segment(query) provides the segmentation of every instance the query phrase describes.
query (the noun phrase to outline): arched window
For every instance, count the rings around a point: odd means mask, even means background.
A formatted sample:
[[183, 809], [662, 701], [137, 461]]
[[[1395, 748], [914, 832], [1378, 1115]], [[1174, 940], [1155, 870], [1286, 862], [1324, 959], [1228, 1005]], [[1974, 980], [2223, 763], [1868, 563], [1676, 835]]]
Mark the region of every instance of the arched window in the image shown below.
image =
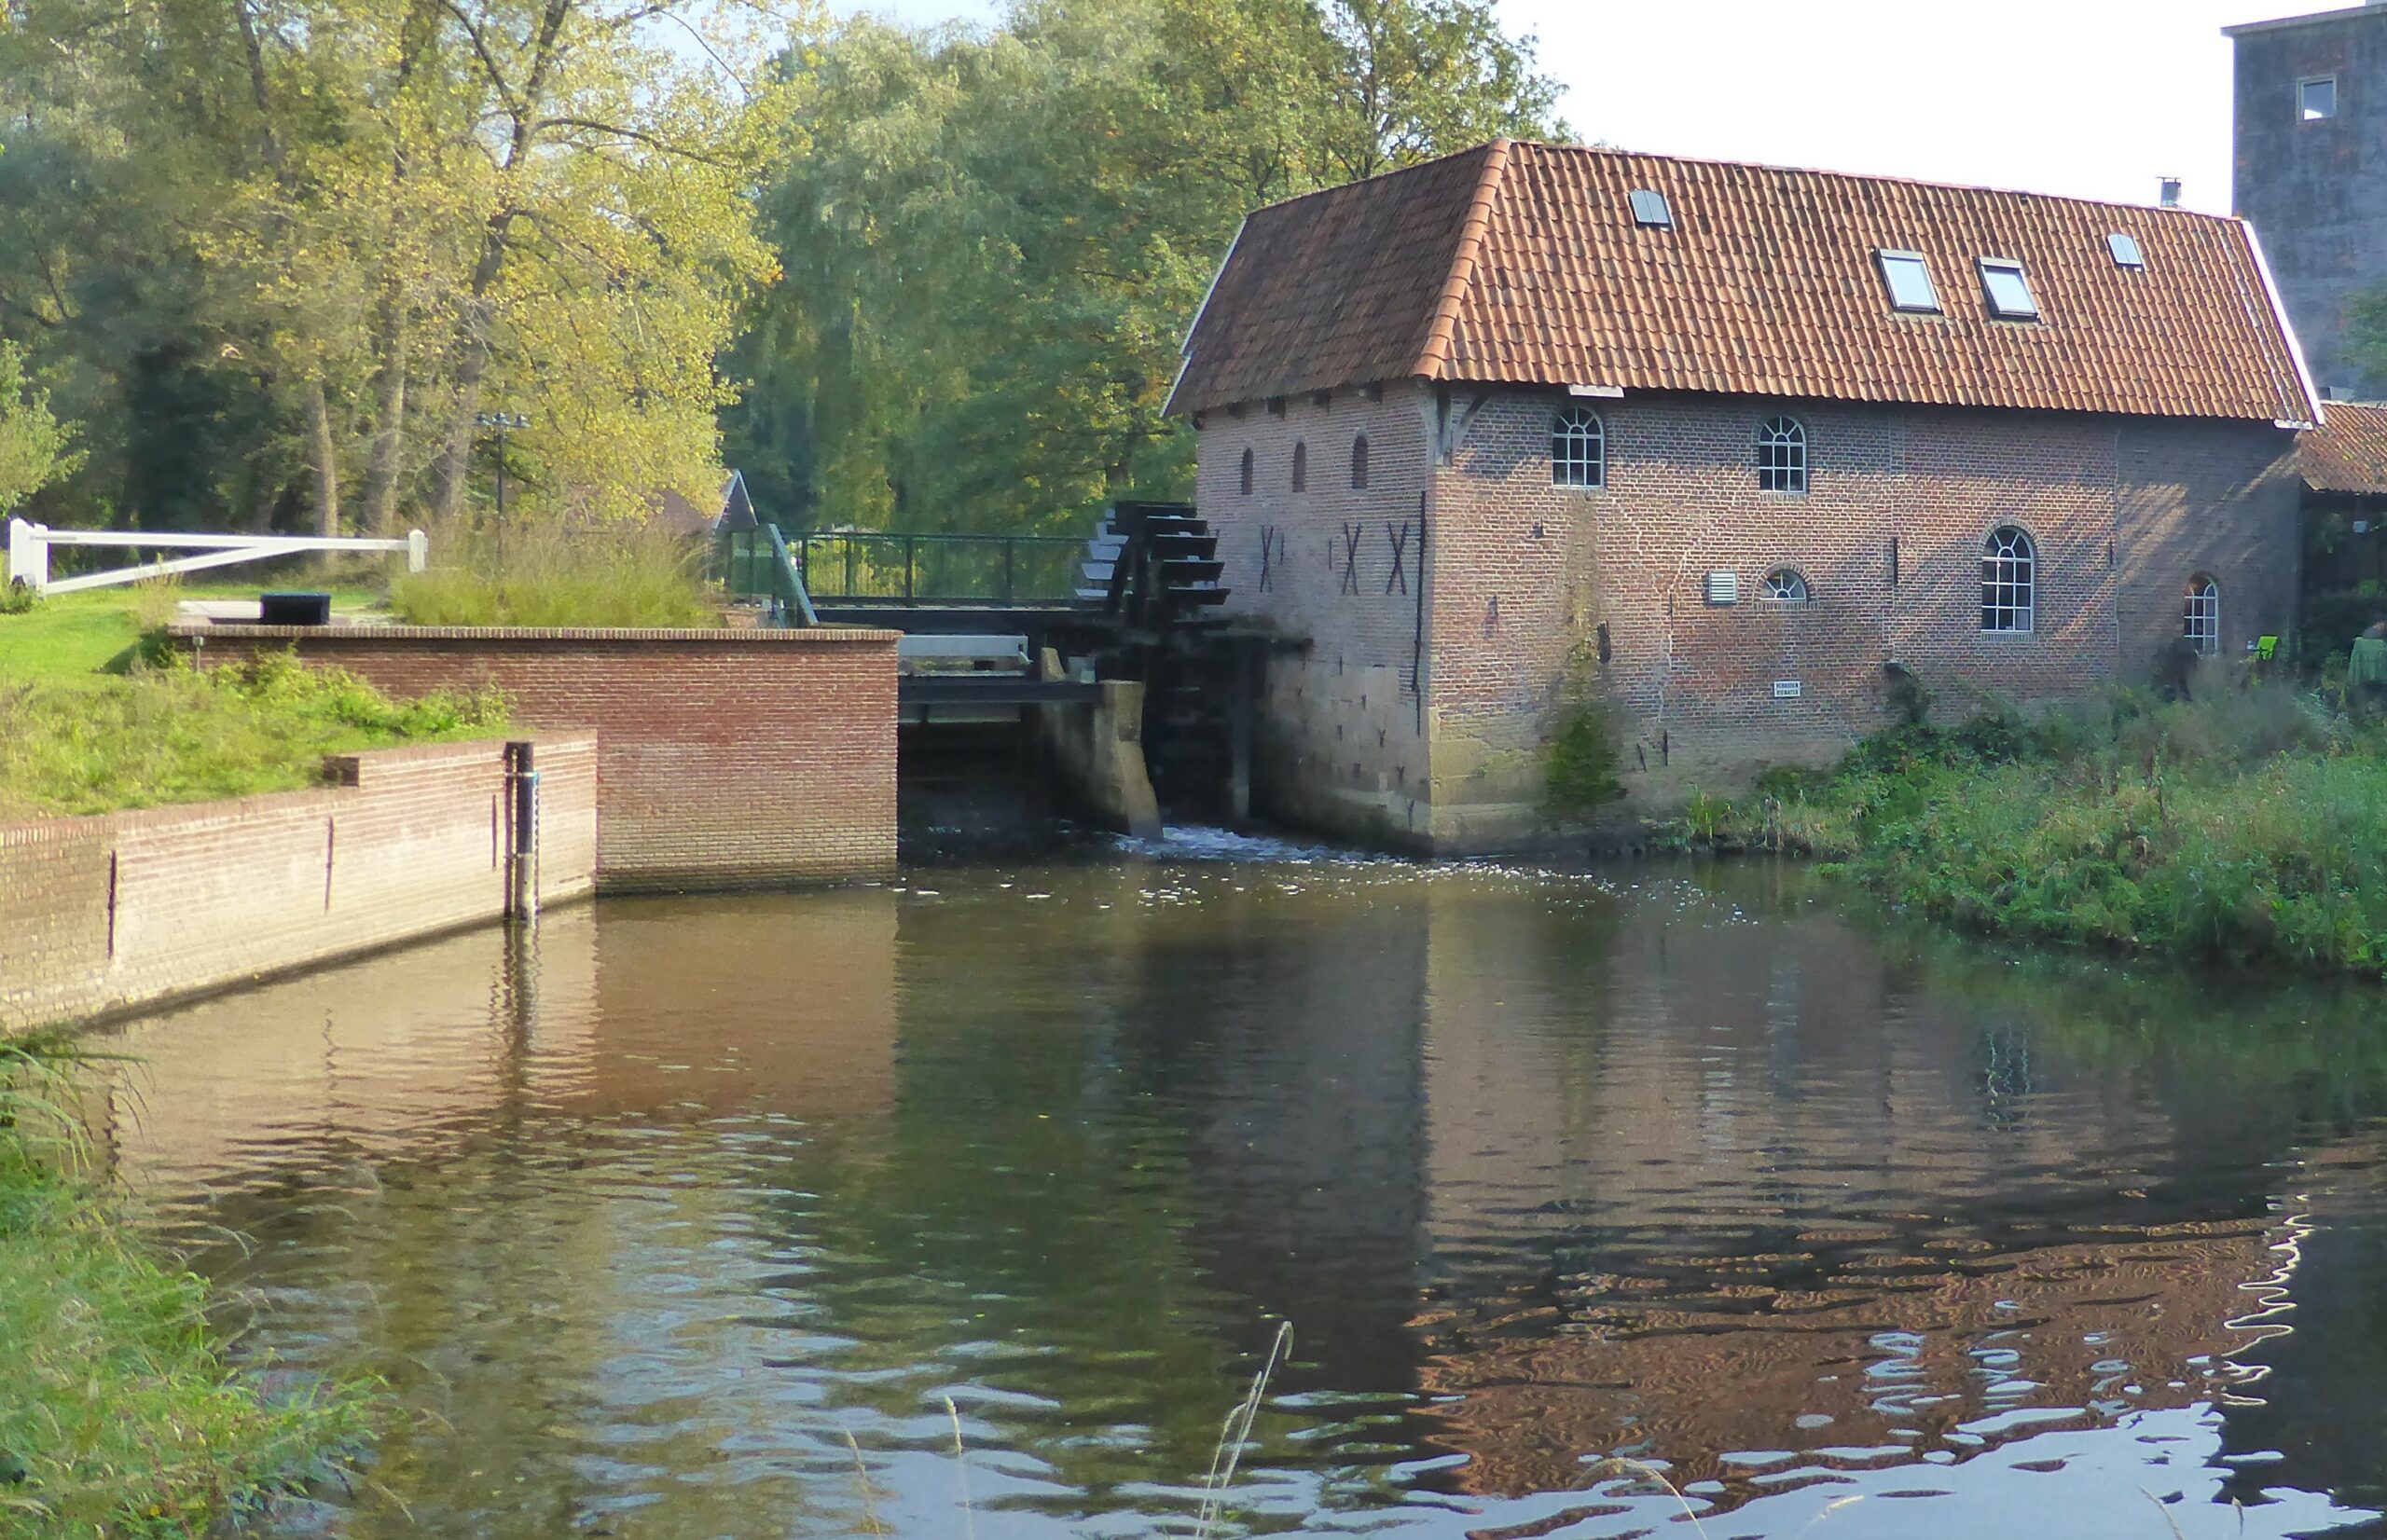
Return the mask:
[[1305, 492], [1307, 481], [1307, 461], [1305, 442], [1297, 442], [1293, 449], [1291, 472], [1291, 490], [1296, 493]]
[[1794, 418], [1779, 417], [1764, 422], [1757, 437], [1757, 465], [1759, 487], [1764, 491], [1802, 494], [1808, 490], [1808, 447], [1804, 428]]
[[1255, 459], [1253, 450], [1247, 447], [1241, 454], [1239, 488], [1242, 496], [1251, 496], [1254, 490]]
[[2018, 527], [2003, 527], [1994, 531], [1985, 542], [1981, 564], [1981, 630], [1986, 633], [2029, 633], [2035, 629], [2035, 551], [2031, 537]]
[[1598, 489], [1605, 486], [1605, 428], [1599, 417], [1587, 407], [1572, 406], [1556, 413], [1552, 431], [1552, 477], [1554, 485]]
[[2220, 649], [2220, 603], [2217, 583], [2209, 575], [2200, 574], [2188, 580], [2184, 599], [2183, 636], [2193, 644], [2200, 654], [2210, 656], [2217, 654]]
[[1785, 567], [1775, 569], [1768, 573], [1764, 580], [1761, 597], [1766, 600], [1801, 605], [1810, 602], [1812, 596], [1805, 579], [1796, 570]]
[[1365, 489], [1369, 483], [1369, 441], [1363, 433], [1355, 437], [1351, 452], [1350, 485], [1354, 489]]

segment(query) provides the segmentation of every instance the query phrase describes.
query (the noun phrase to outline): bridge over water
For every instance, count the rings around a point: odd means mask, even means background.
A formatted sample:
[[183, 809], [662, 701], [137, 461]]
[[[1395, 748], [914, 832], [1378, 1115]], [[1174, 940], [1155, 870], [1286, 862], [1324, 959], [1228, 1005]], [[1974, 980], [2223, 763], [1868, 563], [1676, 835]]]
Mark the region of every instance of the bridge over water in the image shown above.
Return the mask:
[[1285, 642], [1228, 620], [1216, 535], [1188, 504], [1125, 502], [1111, 506], [1091, 537], [792, 529], [768, 522], [721, 535], [716, 562], [731, 594], [762, 602], [768, 625], [858, 625], [904, 632], [899, 700], [908, 751], [931, 730], [1020, 726], [1046, 708], [1095, 706], [1107, 681], [1142, 684], [1141, 737], [1153, 788], [1164, 806], [1218, 817], [1248, 814], [1250, 735], [1262, 655]]

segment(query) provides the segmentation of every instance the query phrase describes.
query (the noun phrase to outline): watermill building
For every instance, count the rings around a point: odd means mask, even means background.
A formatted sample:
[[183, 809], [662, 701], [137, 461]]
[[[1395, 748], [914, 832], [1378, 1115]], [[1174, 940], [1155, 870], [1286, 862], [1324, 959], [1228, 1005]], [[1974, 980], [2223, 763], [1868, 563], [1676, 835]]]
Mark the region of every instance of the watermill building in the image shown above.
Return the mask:
[[1445, 852], [1511, 847], [1548, 828], [1543, 748], [1560, 711], [1589, 698], [1605, 713], [1632, 809], [1742, 788], [1769, 764], [1825, 763], [1885, 721], [1909, 681], [1955, 710], [1992, 700], [2039, 703], [2154, 674], [2182, 648], [2233, 656], [2290, 625], [2297, 565], [2297, 433], [2319, 421], [2320, 405], [2254, 231], [2241, 219], [2028, 194], [1507, 141], [1257, 211], [1247, 219], [1192, 330], [1171, 406], [1199, 431], [1198, 510], [1217, 532], [1235, 612], [1307, 641], [1270, 664], [1253, 780], [1262, 812], [1378, 843]]

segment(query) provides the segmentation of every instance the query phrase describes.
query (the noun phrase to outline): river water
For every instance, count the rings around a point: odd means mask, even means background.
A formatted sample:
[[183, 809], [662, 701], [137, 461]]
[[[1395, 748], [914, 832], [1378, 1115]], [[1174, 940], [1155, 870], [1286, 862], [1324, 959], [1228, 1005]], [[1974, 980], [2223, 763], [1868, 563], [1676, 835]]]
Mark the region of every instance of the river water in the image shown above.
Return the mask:
[[363, 1368], [386, 1378], [406, 1412], [352, 1495], [285, 1515], [283, 1528], [364, 1537], [1130, 1536], [1192, 1533], [1220, 1430], [1283, 1322], [1293, 1331], [1213, 1531], [1423, 1536], [2123, 1537], [2387, 1534], [2387, 1014], [2376, 991], [2211, 977], [1981, 946], [1870, 911], [1793, 868], [1630, 866], [1593, 874], [1359, 861], [1215, 838], [1058, 862], [917, 870], [900, 884], [811, 894], [619, 901], [548, 914], [529, 943], [480, 931], [129, 1024], [105, 1045], [140, 1056], [107, 1096], [108, 1148], [201, 1269], [229, 1287], [243, 1354], [276, 1372]]

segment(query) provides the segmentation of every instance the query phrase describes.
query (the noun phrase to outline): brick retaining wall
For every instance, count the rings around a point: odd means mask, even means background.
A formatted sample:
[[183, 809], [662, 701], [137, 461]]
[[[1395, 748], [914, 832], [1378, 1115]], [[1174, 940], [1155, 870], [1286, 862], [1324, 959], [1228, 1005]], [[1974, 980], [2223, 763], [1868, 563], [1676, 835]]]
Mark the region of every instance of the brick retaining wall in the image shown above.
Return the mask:
[[[499, 917], [505, 910], [504, 742], [492, 740], [338, 755], [327, 762], [335, 787], [94, 817], [0, 823], [0, 1035], [154, 1004]], [[541, 777], [539, 886], [545, 902], [590, 893], [596, 871], [598, 747], [589, 736], [549, 735], [531, 739]]]
[[337, 665], [399, 696], [493, 684], [507, 695], [511, 719], [529, 729], [595, 731], [600, 735], [598, 877], [608, 891], [838, 879], [890, 871], [896, 852], [896, 632], [829, 627], [788, 631], [566, 629], [391, 626], [326, 629], [242, 626], [176, 627], [176, 636], [207, 662], [293, 647], [306, 663]]

